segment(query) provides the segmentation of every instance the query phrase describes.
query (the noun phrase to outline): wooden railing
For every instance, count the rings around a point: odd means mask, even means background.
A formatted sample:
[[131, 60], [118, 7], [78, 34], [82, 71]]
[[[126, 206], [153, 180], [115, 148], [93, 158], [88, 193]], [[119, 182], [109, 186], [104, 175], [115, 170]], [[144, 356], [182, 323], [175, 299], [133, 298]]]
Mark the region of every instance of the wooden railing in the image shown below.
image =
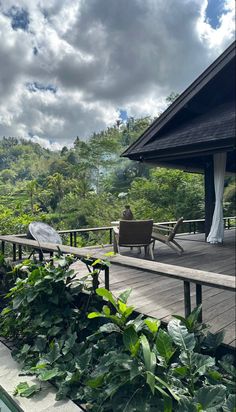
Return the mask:
[[[109, 244], [112, 244], [113, 240], [113, 225], [110, 226], [98, 227], [90, 228], [72, 229], [64, 230], [60, 230], [56, 231], [63, 237], [68, 237], [68, 242], [70, 246], [76, 247], [77, 245], [78, 236], [88, 233], [109, 232]], [[190, 220], [184, 220], [182, 224], [182, 229], [181, 233], [204, 233], [204, 229], [205, 219], [194, 219]], [[225, 229], [230, 229], [236, 227], [236, 217], [234, 216], [232, 217], [224, 217], [224, 225]], [[154, 226], [158, 226], [163, 225], [171, 227], [175, 225], [177, 221], [168, 221], [162, 222], [154, 223]], [[28, 236], [24, 233], [22, 234], [17, 234], [13, 236], [24, 238]], [[118, 224], [118, 220], [117, 222], [112, 222]]]
[[[202, 287], [203, 285], [234, 292], [236, 288], [234, 276], [225, 275], [177, 266], [119, 255], [116, 255], [110, 258], [111, 262], [116, 265], [125, 266], [125, 267], [143, 271], [165, 277], [176, 279], [183, 281], [184, 293], [184, 298], [185, 316], [188, 316], [191, 312], [192, 304], [191, 300], [190, 285], [192, 282], [196, 287], [196, 305], [202, 304]], [[91, 250], [90, 256], [88, 256], [88, 248], [79, 248], [70, 246], [45, 243], [40, 244], [36, 241], [20, 237], [21, 236], [4, 236], [0, 236], [0, 240], [2, 243], [2, 251], [4, 252], [5, 243], [9, 243], [13, 245], [13, 260], [16, 260], [16, 248], [18, 245], [19, 257], [22, 257], [22, 247], [26, 247], [38, 251], [41, 259], [42, 259], [44, 253], [49, 253], [51, 257], [60, 248], [60, 252], [66, 254], [71, 254], [83, 260], [87, 264], [91, 264], [99, 257]], [[105, 279], [105, 287], [109, 290], [109, 267], [106, 265], [100, 264], [100, 269], [104, 271]], [[94, 288], [96, 288], [98, 284], [98, 279], [94, 278]]]
[[109, 244], [112, 244], [113, 240], [113, 227], [111, 226], [104, 226], [106, 227], [87, 228], [81, 229], [59, 230], [58, 233], [63, 236], [64, 235], [69, 235], [70, 246], [77, 246], [77, 235], [82, 234], [94, 232], [109, 232]]
[[[113, 226], [107, 226], [103, 227], [88, 228], [78, 229], [60, 230], [56, 231], [64, 238], [68, 237], [69, 245], [72, 246], [76, 247], [77, 245], [77, 235], [81, 234], [82, 235], [88, 233], [104, 232], [108, 232], [109, 234], [109, 244], [112, 244], [113, 240]], [[13, 235], [16, 236], [20, 238], [27, 238], [27, 233], [22, 233], [24, 234], [17, 234]]]
[[[22, 255], [23, 247], [28, 248], [26, 249], [38, 252], [39, 260], [42, 261], [44, 260], [44, 253], [49, 253], [51, 259], [54, 254], [59, 252], [63, 254], [72, 254], [82, 260], [87, 266], [91, 266], [96, 259], [97, 261], [97, 256], [88, 256], [88, 250], [84, 248], [78, 248], [59, 244], [45, 243], [40, 243], [34, 240], [28, 239], [20, 236], [8, 235], [4, 236], [0, 236], [1, 246], [1, 251], [4, 255], [5, 246], [6, 242], [12, 244], [13, 248], [13, 254], [12, 258], [13, 262], [17, 261], [22, 260]], [[101, 262], [96, 264], [93, 269], [98, 268], [104, 271], [105, 277], [105, 287], [109, 290], [109, 269], [107, 265]], [[95, 289], [98, 285], [98, 280], [95, 275], [93, 279], [93, 285]], [[17, 255], [17, 246], [18, 248], [18, 258]]]
[[[185, 233], [204, 233], [205, 225], [205, 219], [192, 219], [188, 220], [184, 220], [182, 224], [182, 228]], [[236, 216], [231, 216], [233, 217], [224, 217], [224, 228], [227, 229], [235, 228], [236, 226]], [[156, 225], [160, 226], [161, 225], [169, 226], [170, 228], [175, 226], [174, 225], [178, 222], [176, 221], [168, 221], [166, 222], [162, 222], [154, 223], [154, 227]]]

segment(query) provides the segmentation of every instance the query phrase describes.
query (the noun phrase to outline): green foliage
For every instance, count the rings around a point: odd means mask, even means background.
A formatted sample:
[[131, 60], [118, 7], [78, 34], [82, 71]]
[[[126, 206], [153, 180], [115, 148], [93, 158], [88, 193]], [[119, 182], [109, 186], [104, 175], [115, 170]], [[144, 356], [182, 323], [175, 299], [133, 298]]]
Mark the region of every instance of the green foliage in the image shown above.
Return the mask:
[[149, 179], [143, 178], [136, 179], [131, 183], [130, 196], [134, 200], [133, 209], [140, 218], [139, 211], [140, 209], [142, 214], [146, 209], [151, 211], [151, 207], [153, 207], [152, 214], [147, 215], [144, 217], [153, 217], [155, 221], [176, 219], [183, 215], [185, 219], [194, 219], [202, 217], [204, 213], [203, 204], [204, 197], [203, 180], [202, 175], [196, 175], [176, 170], [156, 168], [151, 170]]
[[35, 384], [30, 386], [29, 386], [27, 382], [20, 382], [15, 389], [14, 394], [15, 396], [19, 395], [19, 396], [28, 398], [32, 396], [36, 393], [40, 391], [40, 386]]
[[4, 296], [14, 284], [15, 280], [16, 280], [16, 276], [13, 275], [11, 265], [5, 260], [3, 255], [0, 252], [0, 309], [4, 307], [5, 306], [4, 301]]
[[[128, 160], [120, 157], [125, 148], [137, 139], [149, 125], [152, 119], [148, 118], [136, 119], [130, 118], [126, 124], [117, 125], [99, 133], [93, 134], [86, 142], [76, 138], [73, 147], [69, 149], [65, 147], [59, 153], [49, 151], [32, 142], [13, 138], [5, 138], [0, 141], [0, 220], [1, 234], [18, 233], [25, 233], [30, 221], [43, 221], [59, 229], [94, 227], [109, 225], [111, 221], [119, 219], [127, 199], [134, 213], [135, 218], [152, 218], [156, 221], [175, 219], [183, 215], [185, 219], [203, 218], [203, 181], [201, 176], [173, 170], [152, 168], [142, 163]], [[108, 243], [108, 237], [106, 233], [91, 233], [80, 237], [77, 245]], [[226, 201], [227, 211], [233, 212], [230, 181]], [[126, 198], [122, 200], [118, 197], [121, 192], [127, 193]], [[168, 100], [172, 101], [175, 97], [173, 93]]]
[[[134, 308], [127, 303], [131, 290], [124, 291], [117, 297], [104, 288], [97, 288], [95, 295], [91, 287], [91, 274], [79, 280], [70, 268], [73, 258], [60, 256], [55, 263], [39, 264], [28, 261], [16, 266], [13, 272], [17, 279], [7, 294], [8, 302], [0, 317], [0, 334], [15, 341], [14, 358], [20, 362], [23, 368], [22, 374], [36, 376], [40, 382], [51, 381], [57, 386], [57, 400], [63, 399], [67, 396], [86, 405], [87, 410], [94, 412], [122, 411], [153, 411], [228, 412], [234, 410], [234, 384], [235, 372], [232, 359], [226, 356], [219, 361], [214, 358], [215, 343], [211, 349], [212, 336], [199, 326], [198, 319], [201, 309], [197, 307], [187, 319], [177, 317], [170, 322], [167, 329], [163, 329], [157, 319], [134, 315]], [[29, 397], [42, 388], [38, 385], [30, 385], [23, 381], [16, 389], [15, 394]], [[203, 353], [206, 349], [212, 352], [212, 356]]]
[[226, 181], [226, 187], [224, 193], [224, 203], [227, 215], [230, 216], [234, 216], [236, 212], [236, 184], [235, 177], [228, 177]]

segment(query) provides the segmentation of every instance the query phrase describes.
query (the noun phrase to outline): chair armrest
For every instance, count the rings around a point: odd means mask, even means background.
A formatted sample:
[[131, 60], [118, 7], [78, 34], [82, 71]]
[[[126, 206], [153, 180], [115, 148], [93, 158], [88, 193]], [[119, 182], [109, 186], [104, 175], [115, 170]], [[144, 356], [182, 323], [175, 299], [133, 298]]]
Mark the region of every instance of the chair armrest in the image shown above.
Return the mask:
[[119, 235], [119, 228], [117, 227], [113, 227], [113, 232], [117, 235]]
[[162, 225], [156, 225], [154, 226], [153, 227], [153, 231], [157, 230], [161, 230], [171, 232], [173, 231], [173, 228], [171, 227], [166, 226]]

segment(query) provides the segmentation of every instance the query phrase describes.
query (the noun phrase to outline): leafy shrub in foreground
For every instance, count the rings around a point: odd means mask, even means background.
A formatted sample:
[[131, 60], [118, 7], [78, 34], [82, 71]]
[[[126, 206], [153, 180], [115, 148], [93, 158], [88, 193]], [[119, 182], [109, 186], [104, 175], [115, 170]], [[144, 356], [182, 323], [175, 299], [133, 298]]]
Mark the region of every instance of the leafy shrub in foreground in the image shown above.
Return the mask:
[[[16, 267], [15, 271], [19, 276], [14, 287], [8, 293], [9, 305], [1, 312], [0, 323], [0, 334], [13, 339], [16, 345], [13, 355], [22, 364], [23, 374], [36, 374], [43, 387], [43, 382], [50, 380], [58, 387], [57, 400], [67, 397], [86, 405], [86, 409], [96, 412], [114, 411], [119, 412], [167, 412], [174, 411], [197, 412], [201, 411], [212, 412], [229, 412], [234, 410], [234, 378], [235, 370], [229, 357], [216, 362], [214, 355], [215, 343], [220, 343], [223, 336], [207, 334], [197, 320], [201, 308], [196, 308], [187, 319], [177, 317], [168, 324], [167, 330], [160, 327], [160, 322], [156, 319], [133, 315], [134, 307], [128, 306], [127, 301], [131, 291], [127, 290], [115, 298], [111, 292], [99, 287], [94, 295], [91, 286], [91, 275], [78, 279], [71, 268], [72, 257], [60, 257], [56, 264], [39, 265], [28, 261]], [[15, 391], [22, 396], [30, 396], [39, 390], [39, 386], [30, 387], [23, 381]]]

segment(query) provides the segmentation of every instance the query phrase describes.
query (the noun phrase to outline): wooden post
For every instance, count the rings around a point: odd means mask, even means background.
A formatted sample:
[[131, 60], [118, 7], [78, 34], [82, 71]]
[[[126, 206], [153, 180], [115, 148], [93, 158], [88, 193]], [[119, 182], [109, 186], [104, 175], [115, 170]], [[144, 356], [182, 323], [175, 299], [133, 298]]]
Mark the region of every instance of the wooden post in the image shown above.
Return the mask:
[[184, 300], [185, 312], [185, 316], [186, 318], [190, 315], [191, 311], [191, 303], [190, 286], [190, 282], [186, 281], [184, 281]]
[[215, 200], [214, 179], [214, 171], [213, 156], [211, 156], [207, 161], [205, 165], [205, 241], [209, 233], [212, 222], [213, 213], [214, 213]]
[[[196, 284], [196, 304], [197, 306], [201, 304], [202, 304], [202, 285], [200, 284]], [[199, 316], [199, 321], [202, 322], [202, 309], [201, 312]]]
[[19, 259], [20, 260], [22, 260], [22, 245], [19, 245], [18, 249]]
[[5, 250], [5, 243], [6, 242], [2, 241], [1, 246], [1, 252], [4, 256]]
[[105, 287], [108, 291], [109, 289], [109, 268], [107, 265], [104, 270], [105, 280]]
[[111, 246], [113, 242], [113, 236], [112, 238], [113, 230], [114, 229], [109, 229], [109, 238]]
[[99, 273], [95, 271], [92, 276], [93, 276], [92, 279], [93, 290], [95, 291], [99, 286], [98, 274]]
[[42, 262], [44, 257], [43, 254], [42, 250], [40, 250], [38, 251], [39, 257], [39, 261]]
[[70, 234], [70, 246], [73, 246], [73, 235], [71, 231]]
[[17, 244], [13, 243], [13, 261], [16, 261], [16, 245]]

